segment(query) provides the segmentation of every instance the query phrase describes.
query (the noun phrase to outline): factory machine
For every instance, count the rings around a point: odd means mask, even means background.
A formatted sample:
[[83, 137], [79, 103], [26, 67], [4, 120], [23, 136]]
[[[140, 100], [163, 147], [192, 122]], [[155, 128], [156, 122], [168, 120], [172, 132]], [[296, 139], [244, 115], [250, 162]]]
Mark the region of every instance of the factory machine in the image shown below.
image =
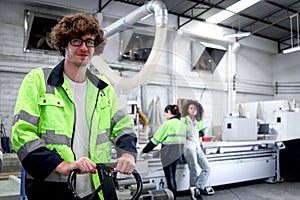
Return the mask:
[[257, 140], [259, 130], [257, 120], [252, 118], [238, 117], [229, 116], [224, 118], [222, 130], [222, 141], [203, 143], [205, 153], [211, 165], [212, 169], [209, 181], [209, 186], [215, 186], [259, 179], [264, 179], [269, 182], [275, 182], [282, 181], [280, 174], [279, 155], [280, 150], [285, 148], [285, 145], [280, 141], [272, 140]]
[[[249, 141], [221, 142], [204, 142], [203, 145], [204, 150], [211, 165], [212, 169], [208, 184], [206, 189], [209, 191], [212, 186], [216, 186], [252, 180], [264, 179], [268, 182], [274, 183], [282, 181], [279, 169], [279, 152], [284, 146], [282, 142], [277, 142], [270, 140], [259, 140], [251, 142]], [[137, 170], [142, 174], [142, 179], [147, 182], [155, 184], [157, 189], [162, 189], [167, 187], [161, 163], [159, 158], [152, 158], [150, 157], [137, 161]], [[185, 191], [189, 189], [189, 170], [186, 163], [180, 163], [177, 168], [176, 177], [178, 191]]]
[[[205, 153], [212, 168], [210, 177], [207, 185], [208, 191], [212, 186], [216, 186], [254, 180], [263, 179], [270, 183], [274, 183], [283, 181], [280, 175], [279, 152], [286, 147], [281, 141], [271, 140], [257, 140], [258, 126], [256, 119], [252, 119], [229, 116], [229, 117], [224, 118], [222, 137], [222, 141], [203, 142], [203, 148]], [[143, 172], [142, 175], [143, 180], [149, 180], [149, 182], [156, 184], [157, 188], [166, 188], [166, 183], [162, 167], [160, 162], [159, 155], [156, 151], [150, 152], [151, 155], [138, 160], [137, 169]], [[177, 168], [176, 177], [178, 191], [185, 191], [189, 189], [189, 170], [186, 163], [180, 163]]]
[[266, 181], [274, 183], [282, 180], [280, 176], [279, 163], [279, 151], [284, 148], [283, 142], [277, 142], [270, 140], [259, 140], [257, 141], [248, 142], [243, 141], [235, 142], [213, 142], [203, 143], [206, 155], [212, 168], [211, 174], [209, 180], [209, 186], [215, 186], [234, 183], [253, 180], [262, 179], [266, 179]]
[[275, 112], [274, 113], [274, 122], [275, 120], [274, 126], [277, 130], [279, 134], [277, 138], [277, 140], [285, 141], [289, 140], [298, 139], [300, 138], [300, 131], [299, 133], [300, 127], [300, 114], [299, 112], [281, 111], [277, 111]]
[[223, 122], [222, 133], [222, 141], [250, 141], [257, 140], [257, 120], [252, 118], [251, 118], [250, 118], [229, 116], [224, 118]]

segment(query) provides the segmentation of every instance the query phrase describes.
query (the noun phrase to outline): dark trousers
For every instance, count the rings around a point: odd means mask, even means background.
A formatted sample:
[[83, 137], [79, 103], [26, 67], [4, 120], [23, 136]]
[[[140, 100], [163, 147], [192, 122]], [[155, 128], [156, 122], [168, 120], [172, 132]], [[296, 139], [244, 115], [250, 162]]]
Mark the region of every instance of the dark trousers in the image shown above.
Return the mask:
[[43, 199], [44, 200], [55, 200], [53, 199], [62, 200], [74, 200], [72, 193], [68, 190], [67, 183], [46, 182], [41, 180], [37, 180], [27, 179], [25, 181], [25, 190], [28, 200], [39, 200]]
[[[68, 188], [67, 183], [48, 182], [44, 181], [28, 179], [26, 179], [25, 184], [25, 189], [28, 200], [77, 200], [73, 196], [71, 192]], [[100, 200], [99, 196], [91, 194], [86, 197], [82, 198], [85, 200]]]
[[176, 180], [176, 169], [178, 161], [177, 160], [175, 161], [169, 165], [168, 165], [164, 167], [163, 168], [165, 176], [167, 181], [168, 189], [171, 190], [174, 195], [174, 200], [176, 199], [176, 193], [177, 189]]

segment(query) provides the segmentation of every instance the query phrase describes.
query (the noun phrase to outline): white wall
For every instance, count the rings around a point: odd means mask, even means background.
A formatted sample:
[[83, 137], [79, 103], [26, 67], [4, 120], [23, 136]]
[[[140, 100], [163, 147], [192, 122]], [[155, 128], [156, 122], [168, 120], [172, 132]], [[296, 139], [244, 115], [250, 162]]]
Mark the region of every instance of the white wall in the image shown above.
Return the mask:
[[[249, 47], [242, 46], [238, 51], [236, 57], [236, 71], [237, 79], [242, 79], [239, 81], [237, 81], [236, 87], [238, 92], [237, 95], [237, 103], [243, 102], [260, 101], [265, 100], [269, 100], [273, 99], [273, 89], [271, 86], [273, 80], [272, 67], [272, 55], [268, 53]], [[269, 85], [270, 87], [259, 85], [261, 84]]]
[[[300, 64], [299, 62], [300, 52], [294, 52], [294, 53], [274, 55], [272, 59], [273, 71], [273, 78], [274, 82], [278, 81], [279, 82], [298, 82], [299, 89], [300, 87], [300, 80], [299, 76], [300, 72]], [[300, 94], [279, 94], [274, 96], [275, 99], [300, 99]], [[297, 91], [296, 89], [292, 89], [288, 91], [294, 90], [291, 92], [300, 92], [300, 90]], [[291, 84], [294, 85], [296, 84]]]

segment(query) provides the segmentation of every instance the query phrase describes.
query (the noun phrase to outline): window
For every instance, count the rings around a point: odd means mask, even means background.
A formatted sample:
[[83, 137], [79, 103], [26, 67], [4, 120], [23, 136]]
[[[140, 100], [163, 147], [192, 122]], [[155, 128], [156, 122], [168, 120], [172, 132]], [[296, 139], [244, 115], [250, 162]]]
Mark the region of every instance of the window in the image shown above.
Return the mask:
[[54, 50], [55, 49], [51, 48], [50, 41], [50, 34], [52, 27], [54, 27], [57, 23], [62, 17], [61, 16], [57, 16], [45, 14], [40, 13], [26, 10], [25, 12], [24, 29], [25, 33], [24, 44], [24, 51], [27, 52], [38, 52], [36, 51], [45, 52], [51, 52], [51, 50], [54, 54]]
[[119, 58], [119, 61], [132, 61], [139, 62], [143, 63], [146, 62], [150, 54], [153, 44], [154, 40], [154, 36], [150, 33], [145, 33], [132, 30], [128, 30], [121, 32], [121, 54]]

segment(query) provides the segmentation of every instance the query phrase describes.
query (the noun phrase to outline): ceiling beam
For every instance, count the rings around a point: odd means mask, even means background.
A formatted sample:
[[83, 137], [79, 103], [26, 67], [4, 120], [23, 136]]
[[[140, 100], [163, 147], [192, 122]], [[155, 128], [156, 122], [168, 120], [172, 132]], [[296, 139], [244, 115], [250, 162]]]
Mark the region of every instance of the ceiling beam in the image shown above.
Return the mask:
[[[212, 4], [211, 6], [207, 6], [209, 7], [204, 11], [195, 16], [194, 16], [187, 21], [177, 27], [180, 28], [185, 25], [189, 23], [193, 20], [199, 19], [198, 18], [198, 17], [207, 12], [211, 9], [213, 8]], [[219, 2], [220, 3], [214, 4], [217, 6], [226, 0], [223, 0]], [[195, 1], [189, 0], [190, 1], [195, 3]], [[200, 5], [200, 3], [196, 4], [199, 5]], [[205, 21], [205, 19], [201, 20], [204, 21]], [[183, 12], [182, 14], [185, 16]], [[201, 4], [203, 5], [202, 2]]]
[[[261, 19], [245, 14], [241, 13], [237, 13], [241, 16], [249, 19], [255, 20], [255, 21], [263, 23], [269, 25], [273, 23], [262, 19]], [[222, 10], [226, 10], [226, 8], [220, 6], [205, 2], [201, 2], [201, 4], [211, 6], [218, 9]], [[278, 28], [281, 29], [285, 30], [290, 31], [289, 29], [283, 26], [278, 25], [274, 24], [273, 25], [273, 26]], [[189, 0], [192, 1], [197, 1], [195, 0]]]
[[[263, 1], [266, 2], [266, 3], [274, 6], [279, 8], [279, 10], [277, 10], [261, 18], [262, 19], [264, 19], [270, 17], [270, 16], [275, 14], [283, 9], [288, 11], [290, 12], [297, 13], [297, 11], [289, 8], [291, 6], [299, 2], [300, 2], [300, 0], [291, 4], [290, 4], [287, 6], [283, 6], [279, 4], [272, 2], [268, 0]], [[242, 29], [243, 29], [248, 26], [250, 26], [258, 22], [259, 21], [256, 21], [252, 22], [248, 24], [243, 26]], [[290, 32], [290, 29], [289, 30]]]
[[[179, 23], [179, 19], [180, 17], [187, 18], [189, 22], [193, 20], [204, 22], [205, 22], [205, 19], [201, 18], [199, 18], [200, 15], [206, 12], [210, 9], [212, 8], [216, 8], [221, 10], [225, 10], [225, 8], [218, 5], [221, 3], [225, 1], [226, 0], [223, 0], [217, 4], [213, 4], [208, 2], [205, 2], [197, 0], [189, 0], [187, 1], [193, 2], [200, 5], [208, 6], [209, 8], [205, 11], [201, 13], [201, 14], [194, 17], [192, 17], [188, 16], [183, 13], [177, 13], [169, 11], [168, 12], [173, 15], [178, 16], [178, 25]], [[263, 20], [261, 20], [258, 18], [251, 16], [245, 14], [239, 13], [239, 15], [265, 24], [269, 27], [269, 26], [273, 26], [284, 30], [291, 31], [285, 27], [279, 25], [273, 24], [271, 22]], [[277, 42], [279, 42], [277, 38], [275, 38], [268, 36], [260, 34], [257, 32], [253, 34], [253, 35], [270, 40]], [[121, 0], [113, 0], [115, 1], [124, 3], [137, 6], [141, 6], [144, 4], [142, 3], [138, 3], [129, 1]], [[219, 26], [226, 28], [232, 29], [232, 27], [224, 24], [222, 24], [220, 22]], [[186, 21], [184, 24], [179, 27], [179, 28], [186, 24]]]
[[295, 5], [295, 4], [300, 2], [300, 0], [297, 1], [292, 3], [287, 6], [281, 6], [283, 5], [267, 0], [265, 0], [263, 1], [269, 4], [277, 7], [291, 12], [297, 13], [299, 12], [295, 10], [290, 8], [291, 6]]
[[99, 3], [99, 5], [98, 12], [102, 12], [103, 9], [109, 5], [112, 1], [112, 0], [107, 1], [102, 7], [102, 0], [100, 0]]

